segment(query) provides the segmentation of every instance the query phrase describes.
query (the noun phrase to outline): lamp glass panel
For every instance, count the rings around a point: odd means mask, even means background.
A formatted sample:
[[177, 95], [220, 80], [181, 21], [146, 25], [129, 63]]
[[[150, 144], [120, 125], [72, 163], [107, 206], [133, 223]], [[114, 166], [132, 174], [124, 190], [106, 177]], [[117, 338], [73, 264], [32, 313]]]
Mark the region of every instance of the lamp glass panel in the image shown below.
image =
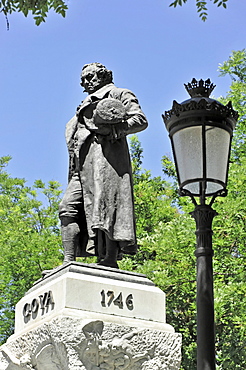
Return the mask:
[[194, 195], [200, 195], [200, 183], [199, 181], [195, 181], [193, 182], [192, 182], [183, 186], [183, 189], [187, 190]]
[[[194, 179], [201, 178], [203, 174], [202, 169], [202, 126], [192, 126], [180, 130], [173, 134], [173, 141], [174, 149], [176, 157], [176, 162], [177, 169], [179, 173], [180, 183], [181, 184], [185, 181]], [[195, 187], [199, 190], [198, 184], [190, 184], [189, 186]], [[190, 188], [186, 189], [191, 191]]]
[[[177, 131], [173, 136], [173, 142], [176, 159], [176, 164], [179, 174], [180, 184], [185, 189], [196, 195], [200, 195], [201, 190], [200, 185], [202, 181], [205, 181], [205, 194], [212, 195], [224, 188], [227, 176], [229, 149], [230, 151], [230, 133], [223, 128], [206, 125], [205, 129], [206, 157], [206, 170], [203, 166], [203, 154], [202, 150], [203, 146], [202, 139], [202, 126], [191, 126]], [[184, 185], [183, 183], [188, 181], [190, 182]], [[213, 181], [207, 180], [212, 179]]]
[[207, 178], [212, 178], [216, 180], [222, 181], [224, 183], [226, 182], [228, 163], [228, 159], [230, 144], [230, 136], [229, 132], [221, 128], [209, 126], [206, 126], [206, 151], [207, 173]]
[[215, 182], [207, 181], [206, 184], [205, 195], [212, 195], [219, 191], [220, 191], [225, 187], [220, 184]]

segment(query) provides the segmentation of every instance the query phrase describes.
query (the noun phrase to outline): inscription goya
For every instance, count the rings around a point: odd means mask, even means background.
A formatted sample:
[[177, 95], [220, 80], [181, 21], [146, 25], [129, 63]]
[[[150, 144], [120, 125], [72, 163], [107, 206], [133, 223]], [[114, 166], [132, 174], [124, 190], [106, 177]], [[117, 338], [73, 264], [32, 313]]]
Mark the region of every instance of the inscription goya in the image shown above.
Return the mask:
[[23, 316], [27, 318], [28, 317], [33, 313], [36, 313], [39, 309], [43, 310], [46, 308], [47, 310], [49, 306], [53, 307], [55, 302], [54, 301], [52, 291], [48, 291], [41, 295], [40, 294], [38, 298], [34, 298], [31, 303], [26, 303], [23, 308]]

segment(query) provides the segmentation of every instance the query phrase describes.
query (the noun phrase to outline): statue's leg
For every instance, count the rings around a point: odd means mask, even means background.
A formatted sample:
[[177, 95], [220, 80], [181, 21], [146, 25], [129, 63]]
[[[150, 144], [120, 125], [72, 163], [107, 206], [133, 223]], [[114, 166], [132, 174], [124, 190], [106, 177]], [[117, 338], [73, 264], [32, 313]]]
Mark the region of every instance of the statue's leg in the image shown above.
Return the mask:
[[97, 235], [97, 250], [98, 262], [100, 262], [105, 258], [106, 254], [106, 250], [105, 233], [101, 230], [99, 229], [98, 228], [96, 233]]
[[99, 262], [98, 261], [98, 265], [106, 266], [108, 267], [119, 268], [117, 262], [117, 258], [119, 251], [119, 247], [118, 242], [113, 240], [109, 239], [107, 235], [105, 233], [106, 252], [104, 259]]
[[62, 241], [64, 249], [64, 264], [76, 259], [76, 253], [79, 241], [80, 232], [79, 221], [80, 213], [82, 208], [83, 200], [82, 190], [80, 180], [78, 174], [75, 174], [70, 181], [68, 185], [67, 189], [61, 202], [59, 206], [59, 215], [61, 222], [61, 227]]
[[79, 236], [80, 230], [78, 224], [74, 219], [64, 216], [65, 217], [60, 217], [61, 221], [61, 228], [62, 240], [64, 251], [64, 259], [63, 264], [73, 261], [76, 259], [75, 253], [78, 245], [79, 240]]

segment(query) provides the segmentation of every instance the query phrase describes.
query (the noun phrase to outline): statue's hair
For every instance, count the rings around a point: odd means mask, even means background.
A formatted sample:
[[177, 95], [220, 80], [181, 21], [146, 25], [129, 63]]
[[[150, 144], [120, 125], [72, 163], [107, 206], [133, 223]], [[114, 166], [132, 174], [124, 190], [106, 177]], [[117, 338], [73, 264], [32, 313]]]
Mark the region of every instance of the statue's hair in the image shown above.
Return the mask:
[[85, 64], [82, 69], [82, 71], [89, 66], [94, 66], [98, 69], [97, 71], [97, 75], [101, 78], [102, 78], [105, 83], [112, 83], [113, 81], [113, 76], [112, 71], [107, 69], [104, 65], [100, 63], [95, 62], [93, 63]]

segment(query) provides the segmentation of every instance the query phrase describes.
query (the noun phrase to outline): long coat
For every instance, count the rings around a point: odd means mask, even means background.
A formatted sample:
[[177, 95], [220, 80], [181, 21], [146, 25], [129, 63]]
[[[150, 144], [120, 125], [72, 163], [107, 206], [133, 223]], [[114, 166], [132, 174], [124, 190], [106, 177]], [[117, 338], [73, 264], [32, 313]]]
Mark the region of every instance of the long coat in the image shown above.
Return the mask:
[[[144, 130], [148, 124], [135, 96], [130, 90], [117, 88], [112, 83], [103, 87], [94, 93], [87, 96], [78, 108], [77, 113], [68, 123], [66, 127], [66, 139], [70, 157], [69, 164], [69, 180], [73, 175], [75, 171], [79, 171], [83, 195], [83, 202], [86, 225], [81, 225], [81, 229], [87, 229], [89, 240], [94, 240], [98, 229], [106, 233], [111, 240], [118, 241], [122, 252], [129, 253], [134, 253], [136, 246], [135, 224], [133, 194], [131, 163], [126, 139], [126, 135]], [[105, 98], [112, 98], [120, 100], [126, 108], [127, 118], [125, 123], [115, 124], [96, 124], [95, 112], [98, 102]], [[76, 255], [83, 255], [80, 250]], [[82, 251], [87, 247], [82, 245]]]

